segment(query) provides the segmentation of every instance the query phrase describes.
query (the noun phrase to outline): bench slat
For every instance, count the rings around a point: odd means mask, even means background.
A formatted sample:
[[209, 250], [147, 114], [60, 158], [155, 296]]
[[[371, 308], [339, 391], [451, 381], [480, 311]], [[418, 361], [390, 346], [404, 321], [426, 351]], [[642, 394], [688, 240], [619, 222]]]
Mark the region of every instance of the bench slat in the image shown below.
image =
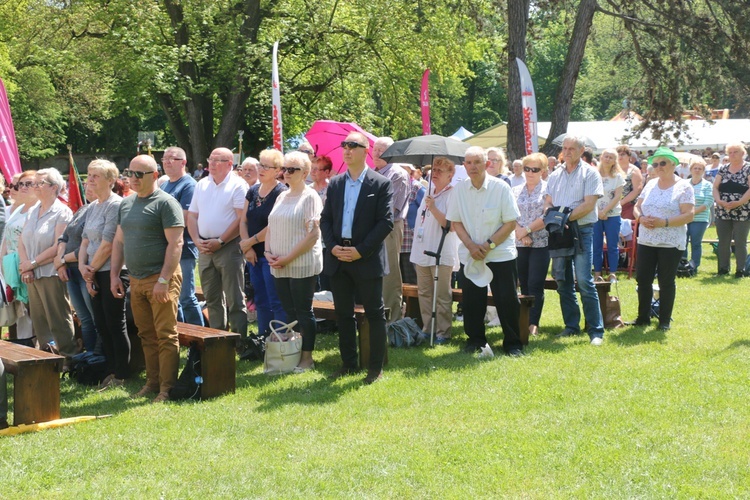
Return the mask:
[[0, 356], [7, 371], [12, 374], [17, 374], [18, 370], [21, 365], [41, 364], [51, 364], [56, 365], [57, 370], [61, 372], [65, 357], [6, 341], [0, 341]]

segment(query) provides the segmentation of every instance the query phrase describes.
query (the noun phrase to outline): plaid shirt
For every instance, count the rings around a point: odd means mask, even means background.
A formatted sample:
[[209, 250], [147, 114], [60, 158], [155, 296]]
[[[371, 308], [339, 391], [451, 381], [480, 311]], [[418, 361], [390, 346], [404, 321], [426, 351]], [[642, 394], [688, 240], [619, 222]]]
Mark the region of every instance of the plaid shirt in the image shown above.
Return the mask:
[[[411, 253], [414, 234], [413, 228], [410, 227], [409, 224], [404, 224], [404, 233], [402, 242], [401, 253]], [[419, 190], [423, 188], [419, 182], [413, 179], [410, 179], [410, 191], [406, 206], [409, 206], [415, 202]]]

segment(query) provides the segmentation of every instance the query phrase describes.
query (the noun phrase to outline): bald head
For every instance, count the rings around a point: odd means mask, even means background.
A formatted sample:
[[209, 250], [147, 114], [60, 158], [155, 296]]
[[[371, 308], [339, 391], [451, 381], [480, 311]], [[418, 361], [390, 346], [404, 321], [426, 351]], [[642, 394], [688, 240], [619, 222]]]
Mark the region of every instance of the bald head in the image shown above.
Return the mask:
[[129, 166], [129, 170], [131, 175], [130, 180], [131, 189], [136, 192], [138, 197], [146, 197], [152, 194], [156, 188], [156, 181], [158, 177], [158, 169], [157, 164], [154, 158], [148, 155], [139, 155], [132, 159]]
[[208, 166], [209, 172], [213, 178], [214, 182], [218, 184], [222, 182], [231, 171], [233, 166], [234, 155], [230, 149], [222, 147], [213, 150], [208, 159]]

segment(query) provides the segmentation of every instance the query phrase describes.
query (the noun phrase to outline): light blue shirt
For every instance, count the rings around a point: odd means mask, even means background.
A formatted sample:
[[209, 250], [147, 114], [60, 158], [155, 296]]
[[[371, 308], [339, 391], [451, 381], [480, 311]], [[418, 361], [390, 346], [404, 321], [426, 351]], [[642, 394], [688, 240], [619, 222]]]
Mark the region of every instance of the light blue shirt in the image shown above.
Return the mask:
[[345, 174], [344, 211], [342, 221], [342, 232], [341, 237], [347, 239], [351, 239], [354, 215], [355, 210], [359, 195], [368, 168], [367, 165], [361, 173], [356, 180], [351, 179], [348, 169]]

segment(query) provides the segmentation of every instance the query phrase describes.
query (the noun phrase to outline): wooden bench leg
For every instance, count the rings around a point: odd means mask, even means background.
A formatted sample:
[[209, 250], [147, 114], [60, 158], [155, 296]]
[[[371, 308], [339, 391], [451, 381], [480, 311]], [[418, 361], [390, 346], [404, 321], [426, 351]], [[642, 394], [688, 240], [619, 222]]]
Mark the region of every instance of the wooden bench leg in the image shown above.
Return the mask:
[[203, 380], [203, 384], [201, 388], [201, 397], [205, 399], [218, 396], [229, 392], [234, 393], [236, 386], [236, 372], [235, 343], [234, 339], [229, 338], [227, 339], [217, 339], [213, 341], [205, 343], [204, 348], [201, 352], [201, 369]]
[[520, 304], [519, 325], [520, 330], [519, 334], [522, 345], [527, 346], [529, 343], [529, 319], [530, 307], [528, 303], [522, 300]]
[[[370, 350], [370, 331], [369, 322], [364, 314], [356, 314], [357, 327], [359, 334], [359, 340], [360, 368], [365, 369], [369, 368]], [[388, 359], [387, 338], [383, 365], [387, 365]]]
[[405, 317], [409, 317], [415, 320], [415, 321], [421, 329], [424, 326], [422, 321], [421, 310], [419, 303], [419, 298], [415, 297], [407, 296], [405, 298], [406, 306], [406, 310]]
[[20, 367], [14, 379], [14, 425], [45, 422], [60, 419], [60, 375], [55, 364], [31, 364]]

